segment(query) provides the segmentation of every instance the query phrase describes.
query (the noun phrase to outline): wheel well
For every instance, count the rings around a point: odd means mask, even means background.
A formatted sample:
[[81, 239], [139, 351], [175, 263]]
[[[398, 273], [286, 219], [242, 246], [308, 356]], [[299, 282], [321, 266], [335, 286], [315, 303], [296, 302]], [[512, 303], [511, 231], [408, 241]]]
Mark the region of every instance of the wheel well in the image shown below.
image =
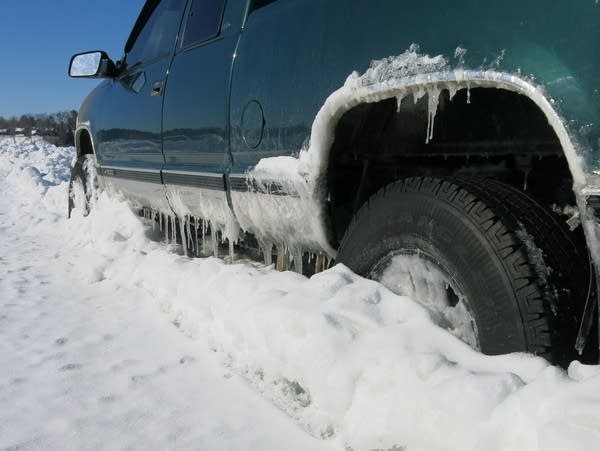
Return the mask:
[[399, 106], [396, 97], [373, 103], [363, 103], [347, 111], [336, 125], [334, 142], [329, 157], [328, 185], [333, 232], [337, 241], [341, 239], [354, 213], [369, 197], [383, 187], [398, 179], [413, 176], [429, 176], [442, 177], [468, 175], [495, 178], [525, 191], [543, 204], [562, 208], [575, 205], [572, 177], [559, 140], [544, 114], [534, 102], [526, 96], [502, 89], [486, 88], [461, 89], [452, 98], [448, 90], [441, 91], [437, 112], [434, 118], [432, 139], [426, 140], [430, 117], [428, 111], [429, 100], [427, 94], [415, 102], [412, 96], [404, 98]]
[[76, 145], [77, 151], [78, 156], [90, 154], [94, 153], [92, 141], [89, 132], [86, 130], [81, 130], [77, 135]]

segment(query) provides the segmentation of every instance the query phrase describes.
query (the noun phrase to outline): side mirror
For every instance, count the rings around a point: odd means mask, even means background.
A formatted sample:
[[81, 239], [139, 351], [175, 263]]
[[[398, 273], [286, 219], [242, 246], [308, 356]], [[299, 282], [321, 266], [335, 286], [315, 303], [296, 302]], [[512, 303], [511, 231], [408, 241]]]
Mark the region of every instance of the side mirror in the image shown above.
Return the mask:
[[72, 57], [69, 66], [69, 76], [77, 78], [108, 78], [114, 76], [116, 71], [114, 62], [110, 59], [106, 53], [102, 51], [95, 51], [77, 54]]

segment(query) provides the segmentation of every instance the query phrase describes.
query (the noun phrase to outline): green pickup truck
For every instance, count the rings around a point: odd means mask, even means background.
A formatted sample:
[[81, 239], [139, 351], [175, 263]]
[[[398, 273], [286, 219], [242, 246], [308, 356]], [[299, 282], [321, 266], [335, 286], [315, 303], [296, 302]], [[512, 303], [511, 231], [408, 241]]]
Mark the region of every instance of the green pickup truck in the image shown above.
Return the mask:
[[393, 0], [147, 0], [118, 61], [100, 51], [75, 54], [69, 67], [70, 76], [106, 78], [81, 105], [76, 133], [78, 158], [72, 170], [69, 207], [87, 211], [93, 185], [122, 194], [168, 233], [179, 237], [187, 254], [199, 253], [205, 231], [218, 240], [261, 252], [266, 263], [308, 274], [327, 269], [334, 260], [426, 305], [449, 331], [487, 355], [526, 350], [565, 366], [571, 359], [597, 360], [600, 245], [600, 8], [597, 0], [513, 1], [408, 2]]

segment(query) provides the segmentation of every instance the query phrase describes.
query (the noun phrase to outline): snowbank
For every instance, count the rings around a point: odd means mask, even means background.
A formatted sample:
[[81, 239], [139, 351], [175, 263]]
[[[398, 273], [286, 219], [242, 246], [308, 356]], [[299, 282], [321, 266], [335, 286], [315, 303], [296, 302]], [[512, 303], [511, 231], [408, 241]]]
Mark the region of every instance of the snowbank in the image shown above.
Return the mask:
[[396, 296], [381, 285], [362, 278], [340, 265], [309, 279], [294, 273], [278, 273], [269, 268], [240, 264], [227, 265], [215, 258], [189, 259], [178, 254], [178, 248], [153, 241], [151, 225], [144, 225], [122, 201], [101, 194], [90, 217], [66, 220], [66, 182], [73, 149], [58, 149], [38, 139], [28, 142], [0, 141], [0, 174], [7, 176], [9, 194], [14, 200], [11, 216], [34, 232], [37, 227], [55, 235], [57, 246], [66, 246], [74, 252], [81, 248], [92, 249], [95, 257], [73, 262], [81, 278], [89, 283], [91, 292], [106, 279], [120, 286], [135, 286], [146, 290], [148, 302], [156, 302], [175, 327], [220, 354], [223, 364], [242, 376], [315, 436], [329, 438], [355, 450], [403, 448], [414, 450], [591, 450], [600, 447], [600, 366], [585, 366], [573, 361], [567, 373], [534, 356], [521, 354], [492, 357], [477, 353], [436, 325], [432, 314], [409, 298]]
[[[165, 318], [143, 289], [131, 284], [120, 285], [109, 279], [91, 283], [101, 275], [97, 247], [70, 245], [64, 222], [65, 192], [39, 170], [46, 163], [31, 165], [26, 162], [42, 151], [27, 141], [24, 148], [0, 154], [0, 179], [5, 183], [9, 172], [11, 182], [2, 184], [0, 196], [0, 407], [0, 449], [5, 450], [126, 450], [238, 450], [339, 451], [343, 448], [334, 440], [325, 441], [309, 436], [292, 420], [261, 396], [241, 377], [224, 368], [217, 354], [180, 333]], [[57, 150], [57, 157], [70, 160], [72, 148], [65, 152]], [[93, 269], [84, 275], [81, 268]], [[41, 199], [39, 191], [49, 193]], [[124, 207], [123, 214], [130, 216], [130, 212]]]

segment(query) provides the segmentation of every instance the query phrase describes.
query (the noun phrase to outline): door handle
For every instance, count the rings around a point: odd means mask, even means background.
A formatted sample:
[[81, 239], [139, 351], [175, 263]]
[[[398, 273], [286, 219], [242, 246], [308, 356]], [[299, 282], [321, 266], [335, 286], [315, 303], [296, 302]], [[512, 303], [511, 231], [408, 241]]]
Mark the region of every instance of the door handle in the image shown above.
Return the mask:
[[163, 91], [164, 84], [164, 80], [158, 80], [153, 83], [151, 92], [151, 96], [161, 96]]

